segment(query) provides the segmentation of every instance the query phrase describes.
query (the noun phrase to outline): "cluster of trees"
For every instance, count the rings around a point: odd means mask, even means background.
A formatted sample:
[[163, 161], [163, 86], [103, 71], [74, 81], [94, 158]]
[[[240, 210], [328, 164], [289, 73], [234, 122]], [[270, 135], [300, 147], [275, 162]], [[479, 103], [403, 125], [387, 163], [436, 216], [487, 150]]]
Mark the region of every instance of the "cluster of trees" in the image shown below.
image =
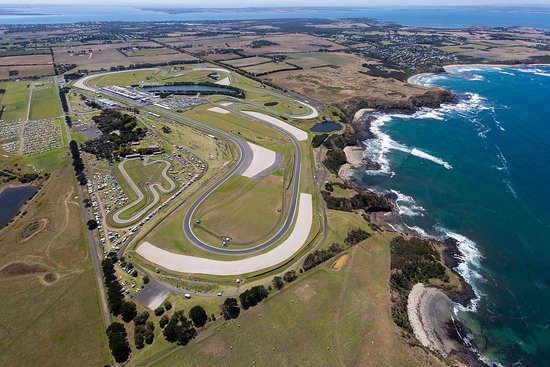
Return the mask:
[[108, 305], [111, 312], [114, 316], [121, 315], [123, 321], [128, 322], [132, 321], [137, 316], [137, 310], [134, 302], [125, 302], [122, 292], [122, 288], [115, 274], [114, 264], [118, 261], [115, 255], [113, 256], [108, 257], [102, 261], [102, 269], [104, 278], [104, 282], [107, 288]]
[[384, 212], [391, 211], [391, 202], [385, 197], [378, 194], [369, 192], [359, 193], [350, 198], [342, 197], [337, 197], [331, 196], [330, 192], [323, 190], [321, 193], [329, 209], [344, 211], [350, 211], [362, 209], [368, 212]]
[[[110, 67], [109, 71], [118, 71], [138, 69], [145, 68], [151, 68], [156, 67], [174, 65], [191, 64], [198, 63], [194, 60], [173, 60], [173, 61], [157, 63], [141, 63], [131, 64], [127, 66], [122, 65]], [[105, 69], [101, 69], [98, 71], [108, 71]]]
[[327, 138], [330, 135], [326, 133], [322, 133], [324, 134], [321, 134], [313, 136], [311, 144], [313, 148], [317, 148], [320, 147]]
[[146, 130], [138, 126], [136, 117], [128, 114], [123, 114], [118, 111], [111, 109], [105, 109], [99, 115], [92, 118], [103, 135], [97, 138], [90, 140], [83, 144], [83, 149], [88, 152], [94, 154], [99, 159], [105, 159], [112, 160], [114, 151], [126, 146], [131, 142], [140, 140], [146, 135]]
[[358, 228], [354, 229], [352, 229], [348, 230], [347, 236], [344, 241], [348, 246], [352, 246], [370, 237], [369, 233], [362, 229]]
[[163, 321], [160, 325], [163, 330], [163, 334], [166, 340], [173, 343], [175, 342], [179, 345], [187, 345], [191, 339], [193, 339], [197, 333], [195, 328], [193, 326], [191, 320], [190, 322], [181, 310], [175, 312], [168, 320], [167, 322]]
[[347, 162], [346, 156], [343, 150], [336, 147], [331, 149], [327, 150], [325, 157], [322, 162], [325, 167], [332, 173], [337, 174], [341, 166]]
[[149, 345], [153, 343], [154, 337], [154, 331], [155, 327], [153, 321], [148, 321], [149, 316], [149, 312], [145, 311], [140, 314], [134, 318], [134, 326], [135, 324], [134, 333], [134, 339], [136, 348], [139, 349], [144, 348], [145, 344]]
[[307, 271], [313, 268], [331, 258], [343, 251], [340, 245], [334, 242], [328, 249], [321, 250], [317, 250], [307, 255], [302, 266], [305, 271]]
[[272, 281], [272, 284], [275, 289], [280, 290], [285, 287], [284, 286], [285, 282], [290, 283], [297, 279], [297, 275], [295, 271], [291, 270], [286, 272], [283, 276], [284, 277], [275, 276]]
[[66, 97], [66, 94], [69, 93], [70, 89], [69, 87], [64, 87], [59, 89], [59, 94], [63, 111], [66, 113], [70, 112], [69, 111], [68, 104]]
[[84, 173], [84, 164], [79, 151], [77, 142], [72, 139], [69, 145], [73, 162], [73, 166], [78, 181], [80, 185], [87, 185], [87, 180]]
[[344, 190], [351, 189], [352, 189], [352, 186], [347, 183], [333, 182], [326, 182], [325, 185], [325, 190], [332, 193], [334, 190], [334, 186], [337, 186]]
[[395, 238], [390, 242], [391, 256], [391, 267], [390, 286], [395, 297], [392, 297], [392, 316], [396, 324], [408, 332], [412, 332], [407, 313], [407, 300], [410, 291], [415, 284], [428, 282], [432, 279], [438, 279], [445, 283], [449, 283], [449, 278], [446, 272], [446, 268], [440, 261], [440, 255], [431, 242], [427, 240], [415, 237], [408, 240], [400, 236]]
[[245, 291], [239, 295], [240, 300], [242, 308], [246, 310], [251, 307], [255, 306], [263, 300], [268, 297], [268, 291], [263, 285], [259, 285], [251, 288]]
[[253, 48], [258, 48], [270, 46], [278, 46], [280, 45], [276, 43], [268, 40], [255, 40], [250, 43], [250, 47]]
[[122, 363], [128, 360], [131, 350], [127, 338], [127, 334], [123, 324], [117, 322], [113, 322], [106, 330], [108, 338], [109, 346], [111, 352], [115, 359], [116, 363]]

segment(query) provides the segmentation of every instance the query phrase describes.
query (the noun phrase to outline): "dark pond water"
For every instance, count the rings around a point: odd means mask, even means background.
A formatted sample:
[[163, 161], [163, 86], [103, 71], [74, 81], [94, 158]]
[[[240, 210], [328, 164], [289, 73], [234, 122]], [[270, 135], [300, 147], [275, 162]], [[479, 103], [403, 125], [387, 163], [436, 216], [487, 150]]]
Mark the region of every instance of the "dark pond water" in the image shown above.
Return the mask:
[[332, 122], [325, 122], [321, 123], [318, 123], [313, 126], [310, 130], [313, 132], [330, 132], [338, 130], [341, 128], [339, 124]]
[[0, 193], [0, 228], [4, 227], [17, 213], [22, 204], [39, 188], [36, 186], [23, 186], [21, 187], [11, 188], [4, 191]]
[[208, 93], [211, 94], [238, 95], [239, 91], [211, 85], [195, 84], [188, 85], [173, 85], [151, 86], [146, 86], [142, 89], [147, 92], [170, 92], [186, 94]]

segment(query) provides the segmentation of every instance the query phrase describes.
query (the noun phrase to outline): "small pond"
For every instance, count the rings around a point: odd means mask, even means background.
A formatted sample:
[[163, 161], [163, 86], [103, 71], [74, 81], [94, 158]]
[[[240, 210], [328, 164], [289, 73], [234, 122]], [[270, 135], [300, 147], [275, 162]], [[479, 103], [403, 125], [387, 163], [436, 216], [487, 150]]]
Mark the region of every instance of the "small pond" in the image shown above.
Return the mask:
[[37, 190], [39, 186], [19, 186], [21, 187], [10, 188], [6, 189], [0, 193], [0, 228], [2, 228], [9, 223], [11, 219], [15, 216], [20, 208], [26, 200], [34, 194]]
[[221, 86], [210, 85], [206, 84], [186, 84], [184, 85], [171, 85], [149, 86], [145, 86], [141, 89], [146, 92], [152, 92], [156, 93], [161, 92], [185, 94], [195, 94], [200, 93], [215, 94], [232, 95], [236, 96], [240, 94], [241, 90], [225, 88]]
[[310, 130], [313, 132], [330, 132], [339, 130], [341, 127], [340, 125], [334, 122], [324, 122], [315, 124]]

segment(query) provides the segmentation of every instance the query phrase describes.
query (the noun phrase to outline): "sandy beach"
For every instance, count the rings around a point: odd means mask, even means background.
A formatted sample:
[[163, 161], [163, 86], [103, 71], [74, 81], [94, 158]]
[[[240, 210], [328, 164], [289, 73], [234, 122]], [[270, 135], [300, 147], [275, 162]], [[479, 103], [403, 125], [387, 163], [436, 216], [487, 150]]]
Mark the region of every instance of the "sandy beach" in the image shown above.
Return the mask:
[[462, 346], [456, 341], [449, 337], [448, 326], [451, 321], [451, 311], [452, 303], [448, 296], [442, 291], [434, 287], [428, 287], [420, 283], [414, 286], [409, 295], [407, 307], [409, 320], [413, 329], [416, 338], [425, 346], [437, 352], [446, 357], [452, 353], [450, 352], [462, 350]]

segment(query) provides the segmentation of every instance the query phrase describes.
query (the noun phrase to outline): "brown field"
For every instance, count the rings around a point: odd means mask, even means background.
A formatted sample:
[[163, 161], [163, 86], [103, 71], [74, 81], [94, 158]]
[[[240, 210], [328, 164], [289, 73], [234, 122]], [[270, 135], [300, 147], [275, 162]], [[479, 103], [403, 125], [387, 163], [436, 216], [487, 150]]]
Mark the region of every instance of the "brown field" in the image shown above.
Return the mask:
[[340, 102], [350, 98], [367, 96], [385, 100], [392, 100], [407, 99], [411, 96], [424, 93], [426, 88], [390, 79], [371, 77], [358, 72], [367, 70], [362, 65], [368, 59], [353, 55], [348, 55], [349, 59], [354, 61], [343, 66], [325, 67], [303, 70], [282, 71], [265, 76], [264, 79], [288, 89], [293, 90], [325, 103], [331, 103]]
[[271, 61], [271, 59], [266, 57], [254, 56], [253, 57], [241, 58], [240, 59], [230, 60], [224, 61], [224, 63], [238, 68], [254, 65]]
[[250, 55], [262, 55], [272, 53], [282, 53], [305, 52], [317, 51], [322, 48], [325, 48], [331, 50], [341, 50], [347, 48], [331, 41], [320, 37], [299, 33], [297, 34], [276, 35], [258, 38], [260, 39], [277, 43], [278, 45], [256, 48], [250, 48], [250, 41], [239, 42], [230, 45], [234, 48], [242, 48], [244, 53]]
[[[31, 77], [37, 77], [49, 75], [54, 75], [54, 70], [53, 65], [27, 65], [23, 66], [0, 66], [0, 79], [15, 79]], [[9, 73], [12, 70], [17, 70], [20, 72], [16, 75], [10, 76]]]
[[110, 362], [98, 298], [97, 288], [87, 244], [84, 238], [84, 224], [81, 218], [81, 203], [75, 198], [76, 188], [72, 167], [68, 165], [53, 171], [50, 178], [29, 204], [26, 215], [0, 230], [0, 292], [2, 299], [0, 310], [0, 366], [91, 366], [104, 365]]
[[[177, 60], [195, 60], [195, 58], [182, 53], [128, 57], [117, 50], [124, 47], [139, 46], [157, 47], [158, 44], [151, 42], [136, 42], [134, 43], [125, 43], [109, 44], [93, 45], [58, 47], [54, 47], [54, 55], [56, 63], [71, 64], [76, 64], [78, 68], [89, 68], [95, 70], [102, 68], [106, 68], [115, 67], [120, 65], [127, 66], [131, 64], [142, 63], [162, 63]], [[91, 59], [89, 54], [90, 50], [92, 54]]]
[[211, 61], [223, 61], [235, 59], [239, 59], [242, 57], [234, 53], [210, 53], [208, 54], [203, 56], [206, 60]]
[[[324, 38], [306, 34], [297, 33], [297, 34], [274, 35], [262, 36], [248, 36], [215, 38], [191, 37], [168, 43], [175, 46], [192, 46], [185, 49], [192, 53], [196, 53], [207, 54], [222, 49], [240, 49], [244, 53], [251, 56], [258, 55], [263, 55], [271, 53], [284, 53], [317, 51], [322, 48], [333, 50], [339, 50], [347, 48]], [[250, 47], [251, 42], [255, 40], [267, 40], [275, 43], [278, 45], [256, 48]]]
[[50, 54], [37, 54], [39, 55], [17, 56], [12, 56], [0, 57], [0, 66], [19, 65], [39, 65], [52, 63], [52, 59]]

